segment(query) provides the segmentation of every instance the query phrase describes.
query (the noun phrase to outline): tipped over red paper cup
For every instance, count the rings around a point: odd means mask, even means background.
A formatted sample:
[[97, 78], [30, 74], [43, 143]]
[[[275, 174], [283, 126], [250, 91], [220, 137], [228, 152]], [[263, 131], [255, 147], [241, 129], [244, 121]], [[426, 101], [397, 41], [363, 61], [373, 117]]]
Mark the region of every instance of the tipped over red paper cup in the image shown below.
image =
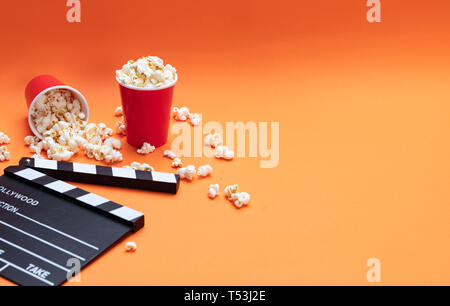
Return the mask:
[[[122, 70], [117, 72], [116, 80], [119, 84], [127, 136], [127, 142], [134, 147], [141, 147], [145, 141], [156, 147], [160, 147], [166, 143], [168, 138], [174, 87], [178, 79], [175, 69], [169, 65], [164, 66], [159, 58], [155, 57], [146, 57], [133, 62], [126, 64]], [[141, 69], [141, 71], [146, 69], [146, 65], [149, 67], [155, 67], [152, 65], [158, 65], [159, 70], [149, 71], [144, 71], [150, 76], [146, 81], [149, 85], [139, 84], [139, 88], [131, 79], [127, 83], [128, 76], [121, 73], [127, 69]], [[155, 76], [165, 82], [152, 86], [150, 80]]]
[[43, 135], [39, 132], [32, 119], [32, 110], [37, 100], [43, 95], [52, 90], [61, 89], [65, 89], [70, 91], [73, 95], [73, 97], [79, 100], [81, 105], [81, 109], [85, 115], [85, 119], [84, 120], [88, 121], [89, 117], [89, 108], [86, 100], [84, 96], [77, 90], [70, 86], [66, 85], [56, 78], [50, 75], [41, 75], [32, 79], [27, 85], [25, 89], [25, 93], [26, 101], [28, 109], [28, 121], [30, 128], [34, 134], [36, 136], [42, 139]]

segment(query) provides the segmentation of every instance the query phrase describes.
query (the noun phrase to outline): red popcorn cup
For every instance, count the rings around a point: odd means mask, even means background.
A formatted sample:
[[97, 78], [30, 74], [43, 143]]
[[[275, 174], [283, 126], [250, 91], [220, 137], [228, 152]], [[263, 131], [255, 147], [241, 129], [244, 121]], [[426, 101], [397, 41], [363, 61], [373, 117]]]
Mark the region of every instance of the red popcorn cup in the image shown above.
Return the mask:
[[119, 83], [126, 128], [127, 138], [127, 142], [134, 147], [141, 147], [144, 142], [149, 143], [155, 147], [159, 147], [163, 145], [167, 142], [168, 136], [174, 86], [178, 79], [177, 75], [175, 80], [172, 84], [162, 87], [153, 89], [145, 88], [138, 88], [123, 84], [116, 78], [116, 81]]
[[54, 77], [50, 75], [41, 75], [32, 79], [27, 85], [25, 89], [25, 96], [28, 109], [28, 121], [30, 128], [34, 134], [41, 139], [44, 137], [39, 133], [34, 125], [31, 115], [31, 111], [35, 103], [40, 96], [51, 90], [58, 89], [66, 89], [72, 92], [75, 98], [76, 98], [80, 101], [82, 110], [86, 116], [85, 120], [88, 121], [89, 117], [89, 108], [86, 100], [80, 92], [75, 89], [71, 87], [66, 85]]

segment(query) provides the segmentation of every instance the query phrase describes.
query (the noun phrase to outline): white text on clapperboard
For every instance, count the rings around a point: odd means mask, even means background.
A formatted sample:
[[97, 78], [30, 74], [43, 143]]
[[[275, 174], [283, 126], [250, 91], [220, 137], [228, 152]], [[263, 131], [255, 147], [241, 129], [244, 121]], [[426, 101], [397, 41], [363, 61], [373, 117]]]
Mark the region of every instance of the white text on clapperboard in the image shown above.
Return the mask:
[[[17, 192], [7, 188], [3, 186], [0, 186], [0, 192], [4, 194], [12, 197], [28, 204], [35, 206], [39, 205], [39, 201], [21, 194]], [[5, 202], [0, 202], [3, 203]]]
[[0, 209], [3, 209], [9, 212], [15, 213], [19, 211], [19, 208], [18, 208], [14, 206], [9, 204], [2, 201], [0, 201]]

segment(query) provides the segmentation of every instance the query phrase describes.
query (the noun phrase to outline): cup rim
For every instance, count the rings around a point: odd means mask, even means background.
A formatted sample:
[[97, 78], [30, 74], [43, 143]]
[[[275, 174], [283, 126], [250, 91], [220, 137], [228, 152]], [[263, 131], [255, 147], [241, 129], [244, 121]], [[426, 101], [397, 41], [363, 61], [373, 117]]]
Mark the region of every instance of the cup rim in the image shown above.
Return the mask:
[[28, 121], [30, 128], [34, 134], [36, 136], [40, 139], [43, 139], [43, 136], [39, 133], [35, 127], [31, 117], [31, 113], [30, 111], [39, 97], [49, 91], [56, 89], [66, 89], [71, 91], [76, 94], [81, 98], [80, 101], [82, 105], [82, 109], [84, 108], [86, 116], [85, 121], [89, 121], [89, 107], [86, 98], [79, 91], [74, 88], [67, 85], [54, 85], [56, 86], [49, 87], [37, 94], [31, 103], [28, 110]]
[[177, 83], [178, 79], [178, 75], [176, 72], [175, 76], [175, 80], [171, 83], [167, 85], [161, 87], [155, 88], [145, 88], [137, 87], [125, 84], [119, 81], [119, 80], [116, 74], [116, 80], [120, 86], [122, 86], [126, 88], [141, 91], [155, 91], [164, 89], [169, 88], [173, 86]]

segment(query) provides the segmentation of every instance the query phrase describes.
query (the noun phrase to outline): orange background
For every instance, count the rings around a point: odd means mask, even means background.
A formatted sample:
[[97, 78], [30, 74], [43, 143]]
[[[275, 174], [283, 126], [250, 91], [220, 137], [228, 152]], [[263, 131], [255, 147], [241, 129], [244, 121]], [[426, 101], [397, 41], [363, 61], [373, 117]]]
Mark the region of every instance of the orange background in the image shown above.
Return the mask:
[[[146, 213], [146, 228], [128, 238], [138, 244], [137, 253], [125, 253], [123, 241], [82, 272], [82, 285], [244, 285], [367, 284], [365, 263], [372, 256], [381, 260], [382, 284], [450, 284], [450, 187], [450, 59], [450, 2], [446, 0], [416, 1], [382, 1], [382, 23], [367, 23], [365, 0], [339, 1], [238, 0], [216, 1], [137, 1], [82, 0], [82, 24], [68, 24], [64, 0], [29, 1], [3, 1], [0, 7], [1, 61], [0, 88], [0, 129], [11, 137], [12, 162], [0, 163], [0, 169], [15, 163], [24, 155], [30, 156], [22, 140], [29, 132], [25, 122], [26, 110], [23, 90], [33, 76], [44, 73], [52, 74], [83, 92], [89, 102], [92, 122], [104, 122], [111, 128], [117, 120], [112, 113], [121, 101], [113, 73], [127, 60], [147, 55], [159, 55], [178, 69], [180, 80], [176, 87], [174, 104], [202, 113], [205, 121], [280, 121], [280, 163], [276, 169], [260, 169], [260, 158], [237, 158], [231, 162], [202, 158], [183, 158], [185, 164], [201, 165], [209, 162], [215, 170], [212, 177], [182, 184], [177, 196], [81, 184], [76, 185]], [[168, 160], [161, 157], [168, 144], [147, 156], [140, 156], [128, 144], [123, 150], [125, 165], [134, 161], [147, 162], [160, 171], [173, 171]], [[223, 187], [236, 182], [253, 197], [250, 206], [239, 211], [223, 198]], [[207, 185], [218, 182], [221, 186], [222, 196], [212, 201], [207, 198]], [[77, 161], [94, 162], [79, 154]], [[11, 284], [0, 278], [0, 285]]]

